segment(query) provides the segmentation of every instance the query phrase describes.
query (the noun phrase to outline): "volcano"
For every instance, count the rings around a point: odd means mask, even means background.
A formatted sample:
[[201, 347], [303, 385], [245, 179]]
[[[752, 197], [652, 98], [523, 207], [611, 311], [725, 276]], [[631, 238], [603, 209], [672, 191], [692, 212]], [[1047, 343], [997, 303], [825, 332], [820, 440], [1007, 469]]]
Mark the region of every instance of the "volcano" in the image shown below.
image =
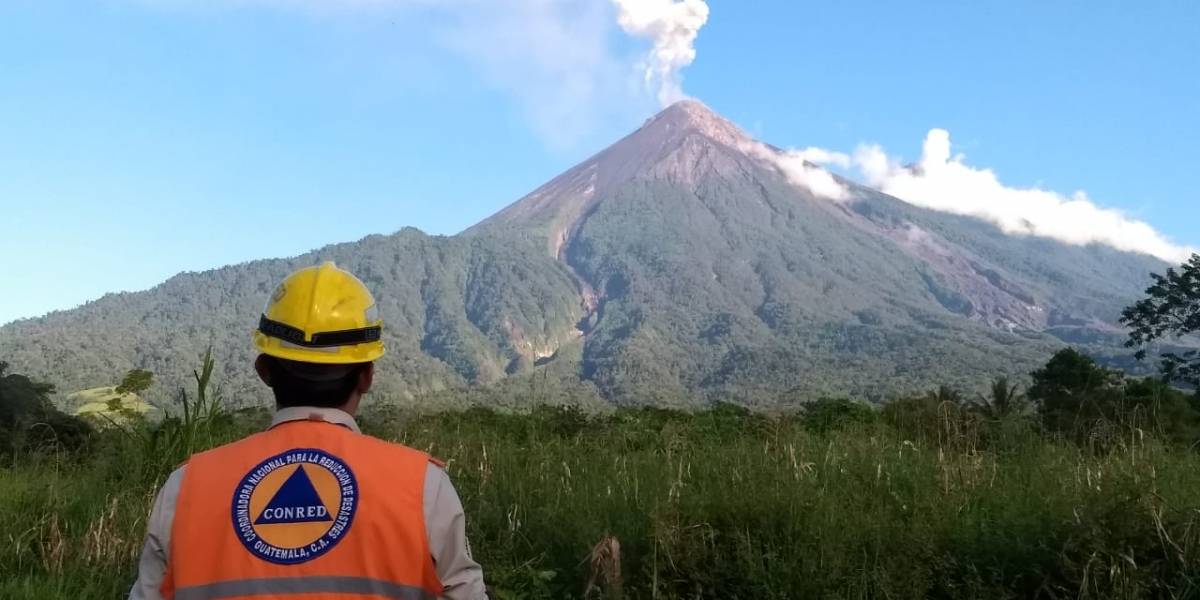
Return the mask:
[[[0, 327], [0, 355], [16, 369], [58, 384], [63, 391], [110, 385], [131, 367], [150, 369], [170, 384], [182, 381], [206, 346], [214, 347], [227, 397], [248, 405], [267, 401], [248, 366], [253, 357], [248, 334], [272, 285], [292, 269], [330, 259], [355, 272], [374, 290], [385, 322], [389, 354], [379, 363], [378, 396], [406, 401], [501, 390], [514, 402], [567, 389], [607, 402], [688, 405], [725, 399], [764, 407], [827, 396], [852, 396], [875, 400], [944, 384], [974, 390], [995, 376], [1025, 374], [1062, 346], [1074, 345], [1112, 363], [1126, 360], [1118, 315], [1166, 265], [1156, 258], [1100, 246], [1073, 246], [1044, 238], [1008, 235], [985, 221], [923, 209], [842, 178], [845, 196], [831, 200], [793, 182], [771, 157], [776, 152], [698, 102], [686, 101], [668, 107], [631, 134], [463, 233], [450, 237], [429, 236], [413, 229], [327, 247], [296, 258], [260, 261], [177, 276], [146, 292], [110, 295], [82, 307]], [[533, 393], [538, 380], [558, 383]]]

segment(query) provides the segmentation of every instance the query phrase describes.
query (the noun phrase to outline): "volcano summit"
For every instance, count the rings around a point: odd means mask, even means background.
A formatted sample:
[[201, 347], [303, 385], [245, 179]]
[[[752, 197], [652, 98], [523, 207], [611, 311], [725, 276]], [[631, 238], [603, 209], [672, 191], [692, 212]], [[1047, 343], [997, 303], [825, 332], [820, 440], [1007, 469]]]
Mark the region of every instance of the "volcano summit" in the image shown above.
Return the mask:
[[273, 284], [294, 268], [330, 259], [358, 274], [374, 291], [387, 326], [377, 389], [384, 396], [412, 398], [463, 386], [519, 386], [552, 378], [613, 402], [693, 403], [725, 399], [760, 405], [841, 394], [876, 399], [947, 383], [972, 390], [996, 375], [1026, 373], [1063, 345], [1074, 344], [1102, 357], [1124, 357], [1118, 312], [1137, 298], [1153, 272], [1167, 267], [1161, 260], [1097, 245], [1074, 246], [1043, 238], [1010, 235], [982, 220], [923, 209], [830, 174], [847, 193], [836, 199], [820, 196], [789, 178], [770, 148], [695, 101], [669, 106], [633, 133], [465, 232], [453, 237], [429, 236], [412, 229], [327, 247], [296, 258], [258, 261], [204, 272], [181, 274], [146, 292], [109, 295], [79, 308], [0, 327], [0, 353], [15, 369], [73, 390], [110, 384], [134, 366], [156, 372], [174, 389], [209, 344], [218, 357], [226, 397], [245, 403], [265, 402], [266, 395], [252, 379], [249, 333]]

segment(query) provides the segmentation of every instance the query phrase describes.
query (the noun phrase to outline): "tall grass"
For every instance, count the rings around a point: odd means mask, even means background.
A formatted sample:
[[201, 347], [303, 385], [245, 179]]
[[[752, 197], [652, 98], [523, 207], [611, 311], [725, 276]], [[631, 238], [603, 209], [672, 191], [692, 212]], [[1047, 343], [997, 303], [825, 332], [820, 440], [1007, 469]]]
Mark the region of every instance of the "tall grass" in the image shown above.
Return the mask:
[[587, 559], [598, 540], [619, 539], [624, 591], [632, 597], [1012, 597], [1185, 597], [1196, 593], [1200, 461], [1193, 455], [1143, 438], [1100, 456], [1034, 437], [1000, 450], [964, 449], [962, 445], [907, 439], [893, 428], [875, 425], [818, 434], [806, 432], [801, 419], [664, 415], [642, 411], [593, 422], [576, 432], [555, 430], [553, 419], [450, 414], [388, 425], [378, 430], [450, 459], [459, 489], [470, 511], [472, 536], [495, 584], [522, 597], [579, 596], [595, 574]]
[[[542, 409], [521, 415], [474, 409], [430, 416], [380, 409], [361, 419], [368, 432], [429, 451], [446, 461], [466, 508], [470, 537], [496, 598], [965, 598], [1183, 598], [1200, 596], [1200, 457], [1148, 435], [1124, 434], [1102, 452], [1036, 435], [1018, 422], [960, 427], [950, 417], [929, 431], [866, 419], [815, 427], [801, 415], [764, 417], [727, 409], [691, 414], [649, 409], [625, 409], [593, 418], [569, 409]], [[107, 431], [82, 455], [47, 455], [0, 471], [0, 536], [0, 598], [117, 598], [133, 580], [146, 516], [155, 490], [182, 452], [236, 438], [261, 425], [263, 416], [199, 410], [151, 431]], [[207, 379], [199, 372], [197, 397], [206, 397]]]

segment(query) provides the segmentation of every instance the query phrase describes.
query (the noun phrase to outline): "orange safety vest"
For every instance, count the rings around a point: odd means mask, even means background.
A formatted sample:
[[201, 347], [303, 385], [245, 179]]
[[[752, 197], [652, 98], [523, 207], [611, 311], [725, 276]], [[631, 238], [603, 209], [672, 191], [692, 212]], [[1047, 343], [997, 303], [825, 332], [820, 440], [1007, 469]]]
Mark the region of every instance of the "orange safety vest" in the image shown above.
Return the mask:
[[173, 522], [163, 596], [177, 600], [299, 597], [422, 600], [436, 598], [443, 592], [429, 549], [424, 518], [424, 483], [430, 457], [425, 453], [356, 433], [339, 425], [313, 420], [285, 422], [269, 430], [190, 458], [184, 473]]

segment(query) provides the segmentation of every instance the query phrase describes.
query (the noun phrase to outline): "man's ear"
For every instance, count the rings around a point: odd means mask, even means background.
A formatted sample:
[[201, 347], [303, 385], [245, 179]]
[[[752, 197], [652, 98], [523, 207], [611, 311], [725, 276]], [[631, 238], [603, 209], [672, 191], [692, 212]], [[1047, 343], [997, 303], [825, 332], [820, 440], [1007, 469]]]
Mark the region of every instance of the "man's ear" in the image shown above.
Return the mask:
[[374, 370], [374, 362], [367, 364], [365, 368], [360, 371], [358, 383], [356, 390], [360, 395], [364, 395], [368, 393], [373, 384]]
[[271, 371], [268, 362], [270, 359], [266, 354], [260, 354], [255, 360], [254, 365], [256, 372], [265, 385], [272, 388]]

